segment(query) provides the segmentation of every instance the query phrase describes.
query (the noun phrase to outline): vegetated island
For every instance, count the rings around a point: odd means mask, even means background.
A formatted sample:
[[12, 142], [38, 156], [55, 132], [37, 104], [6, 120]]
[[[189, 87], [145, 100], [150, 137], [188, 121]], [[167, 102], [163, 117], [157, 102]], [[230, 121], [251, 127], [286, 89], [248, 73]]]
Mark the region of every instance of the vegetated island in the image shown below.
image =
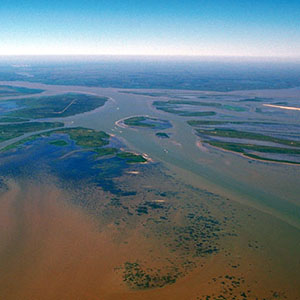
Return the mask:
[[[289, 140], [265, 135], [258, 133], [247, 132], [234, 130], [232, 129], [216, 128], [212, 130], [200, 129], [195, 129], [198, 136], [204, 137], [203, 142], [215, 147], [225, 150], [241, 154], [246, 157], [254, 159], [272, 162], [295, 164], [300, 164], [300, 162], [290, 160], [280, 159], [275, 159], [261, 156], [257, 153], [266, 153], [284, 155], [300, 155], [300, 141]], [[274, 143], [288, 146], [290, 148], [275, 146], [260, 145], [253, 143], [238, 143], [230, 141], [223, 141], [207, 139], [207, 137], [215, 137], [230, 138], [243, 139], [257, 141], [273, 142]]]
[[77, 114], [91, 111], [104, 105], [108, 99], [107, 97], [101, 97], [82, 94], [70, 93], [68, 94], [50, 96], [36, 97], [32, 98], [12, 99], [9, 101], [14, 101], [18, 107], [21, 108], [6, 113], [6, 116], [10, 117], [27, 118], [32, 119], [65, 117], [72, 116]]
[[29, 121], [29, 119], [14, 117], [0, 117], [0, 123], [18, 123], [25, 122]]
[[176, 100], [170, 100], [168, 101], [155, 101], [154, 100], [153, 105], [156, 109], [169, 113], [176, 114], [180, 116], [188, 117], [203, 116], [211, 116], [216, 115], [216, 112], [212, 111], [192, 111], [184, 110], [180, 109], [180, 105], [190, 105], [197, 106], [197, 103], [201, 103], [199, 102], [194, 101]]
[[162, 138], [169, 138], [169, 135], [167, 133], [163, 132], [157, 132], [156, 135], [157, 137]]
[[148, 117], [142, 116], [134, 116], [136, 117], [131, 117], [126, 119], [123, 121], [125, 125], [129, 126], [146, 127], [152, 128], [155, 127], [155, 124], [151, 123], [147, 123], [145, 122], [153, 119]]
[[222, 125], [233, 124], [237, 125], [246, 124], [253, 124], [272, 125], [280, 125], [280, 123], [273, 122], [257, 121], [232, 121], [228, 120], [224, 121], [218, 120], [189, 120], [188, 119], [187, 124], [193, 127], [200, 127], [204, 125], [206, 126], [215, 125]]
[[123, 124], [130, 127], [139, 127], [153, 129], [155, 130], [160, 129], [164, 129], [172, 127], [171, 123], [167, 120], [164, 120], [152, 117], [146, 116], [132, 116], [134, 117], [130, 117], [123, 120]]
[[[126, 163], [147, 163], [147, 158], [142, 155], [131, 152], [125, 151], [112, 147], [105, 147], [109, 145], [110, 134], [109, 135], [103, 131], [98, 131], [91, 129], [80, 127], [75, 127], [73, 128], [63, 128], [55, 130], [48, 131], [30, 136], [30, 137], [23, 139], [4, 148], [0, 151], [7, 151], [20, 146], [26, 143], [31, 142], [37, 139], [42, 138], [49, 137], [52, 135], [66, 135], [79, 146], [85, 150], [90, 151], [95, 153], [94, 158], [96, 159], [105, 156], [110, 155], [115, 156], [126, 161]], [[60, 147], [69, 145], [65, 140], [57, 139], [48, 143], [52, 145]]]
[[216, 115], [216, 111], [207, 111], [183, 110], [182, 108], [183, 104], [184, 106], [199, 107], [209, 107], [228, 110], [233, 111], [239, 112], [243, 112], [247, 110], [245, 107], [236, 106], [230, 105], [224, 105], [220, 103], [216, 102], [203, 102], [187, 100], [171, 100], [167, 101], [154, 101], [153, 104], [155, 108], [162, 111], [187, 117], [198, 116], [211, 116]]

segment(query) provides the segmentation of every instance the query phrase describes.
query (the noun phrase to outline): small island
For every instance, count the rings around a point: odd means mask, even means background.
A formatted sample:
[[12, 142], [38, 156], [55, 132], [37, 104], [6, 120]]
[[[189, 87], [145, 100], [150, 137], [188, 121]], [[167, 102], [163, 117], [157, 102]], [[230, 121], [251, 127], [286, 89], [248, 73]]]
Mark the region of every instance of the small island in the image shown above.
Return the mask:
[[170, 138], [170, 137], [167, 133], [163, 132], [157, 132], [156, 135], [157, 137], [165, 139], [163, 138]]
[[128, 127], [145, 128], [155, 130], [161, 130], [173, 127], [170, 121], [148, 116], [133, 116], [119, 121], [118, 120], [117, 124], [123, 126], [121, 125]]

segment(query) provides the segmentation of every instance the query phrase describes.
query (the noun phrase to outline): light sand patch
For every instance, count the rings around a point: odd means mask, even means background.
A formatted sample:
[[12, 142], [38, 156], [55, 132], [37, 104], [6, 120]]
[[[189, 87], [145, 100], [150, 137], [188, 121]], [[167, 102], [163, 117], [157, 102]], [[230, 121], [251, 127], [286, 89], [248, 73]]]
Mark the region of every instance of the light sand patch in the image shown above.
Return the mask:
[[277, 108], [281, 109], [290, 110], [300, 111], [300, 108], [296, 107], [290, 107], [277, 105], [267, 104], [263, 104], [263, 106]]
[[202, 144], [200, 140], [199, 139], [196, 143], [196, 145], [201, 151], [208, 152], [208, 149]]
[[128, 174], [137, 175], [141, 172], [137, 171], [130, 171], [126, 172]]

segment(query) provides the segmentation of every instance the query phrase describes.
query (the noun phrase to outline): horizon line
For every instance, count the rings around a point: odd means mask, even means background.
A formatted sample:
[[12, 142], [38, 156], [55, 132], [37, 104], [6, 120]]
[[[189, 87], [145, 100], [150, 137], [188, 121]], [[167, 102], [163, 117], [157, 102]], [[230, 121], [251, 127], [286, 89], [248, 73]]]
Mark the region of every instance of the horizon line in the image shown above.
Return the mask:
[[185, 54], [125, 54], [0, 54], [0, 58], [39, 58], [37, 57], [46, 58], [53, 58], [57, 57], [72, 58], [101, 58], [99, 57], [106, 58], [164, 58], [168, 58], [173, 59], [171, 58], [200, 59], [230, 59], [237, 60], [241, 59], [252, 60], [290, 61], [300, 61], [300, 56], [266, 56], [228, 55], [199, 55], [191, 54], [193, 55]]

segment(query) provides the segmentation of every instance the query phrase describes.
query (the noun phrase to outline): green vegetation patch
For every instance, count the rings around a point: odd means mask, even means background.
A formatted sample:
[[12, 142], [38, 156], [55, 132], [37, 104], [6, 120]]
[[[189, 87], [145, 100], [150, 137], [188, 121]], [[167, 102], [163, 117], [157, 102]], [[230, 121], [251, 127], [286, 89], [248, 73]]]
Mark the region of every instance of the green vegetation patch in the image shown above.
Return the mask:
[[243, 99], [239, 100], [239, 102], [261, 102], [271, 100], [266, 98], [253, 97], [255, 98], [251, 98]]
[[117, 157], [121, 158], [126, 160], [127, 163], [143, 163], [148, 161], [141, 155], [129, 152], [121, 152], [117, 154]]
[[[45, 132], [33, 135], [29, 137], [7, 146], [0, 151], [7, 151], [13, 149], [30, 141], [33, 141], [39, 138], [44, 137], [48, 137], [54, 134], [64, 134], [68, 135], [70, 139], [74, 141], [77, 145], [95, 153], [95, 158], [109, 155], [113, 155], [126, 161], [126, 163], [143, 163], [148, 161], [141, 155], [129, 152], [125, 152], [113, 147], [104, 147], [109, 144], [109, 140], [110, 136], [103, 131], [94, 131], [96, 130], [80, 127], [76, 127], [74, 128], [64, 128]], [[58, 140], [49, 141], [49, 145], [50, 144], [58, 146], [65, 146], [69, 143], [63, 140], [57, 139]], [[64, 123], [50, 123], [42, 122], [44, 123], [35, 122], [33, 123], [24, 123], [27, 124], [36, 124], [34, 123], [42, 124], [52, 124], [47, 126], [47, 129], [58, 127]], [[17, 126], [14, 124], [9, 124], [8, 126]], [[36, 126], [33, 131], [37, 131]], [[16, 124], [20, 126], [22, 124]], [[46, 126], [44, 125], [43, 130]], [[49, 128], [49, 126], [54, 126]], [[1, 124], [0, 129], [1, 131]]]
[[154, 117], [144, 116], [132, 116], [134, 117], [130, 117], [124, 120], [123, 123], [128, 126], [139, 127], [148, 128], [156, 130], [161, 129], [161, 130], [164, 129], [172, 127], [171, 123], [169, 121], [160, 119]]
[[187, 124], [191, 126], [196, 127], [204, 125], [224, 125], [230, 123], [229, 121], [224, 121], [208, 120], [189, 120], [188, 119]]
[[[196, 106], [213, 107], [222, 107], [222, 105], [221, 103], [211, 102], [203, 102], [188, 100], [170, 100], [168, 101], [157, 101], [155, 102], [160, 102], [159, 105], [160, 106], [162, 106], [162, 103], [166, 103], [166, 105], [187, 105]], [[154, 105], [156, 105], [155, 103]]]
[[135, 117], [131, 117], [127, 119], [124, 120], [124, 124], [128, 126], [134, 126], [145, 127], [154, 128], [155, 126], [155, 124], [149, 123], [143, 123], [146, 121], [150, 119], [151, 121], [151, 118], [149, 118], [142, 116], [137, 116]]
[[169, 135], [167, 133], [161, 132], [157, 132], [156, 135], [157, 137], [164, 138], [169, 138]]
[[231, 138], [244, 139], [262, 141], [271, 142], [285, 145], [290, 146], [300, 147], [300, 141], [296, 141], [283, 139], [265, 135], [258, 133], [247, 132], [230, 129], [218, 128], [213, 129], [215, 130], [196, 129], [197, 134], [202, 135]]
[[47, 130], [59, 127], [63, 127], [64, 125], [63, 123], [59, 122], [27, 122], [29, 123], [16, 124], [12, 124], [0, 125], [0, 143], [4, 141], [19, 137], [23, 135], [24, 134], [38, 131]]
[[208, 120], [188, 120], [187, 123], [188, 124], [191, 126], [196, 127], [200, 127], [204, 125], [204, 126], [211, 125], [220, 125], [235, 124], [239, 125], [244, 124], [253, 124], [272, 125], [280, 125], [280, 123], [272, 122], [253, 121], [230, 121]]
[[242, 111], [246, 111], [246, 108], [237, 106], [228, 105], [224, 105], [220, 103], [212, 102], [202, 102], [187, 100], [170, 100], [168, 101], [154, 101], [153, 104], [158, 110], [161, 110], [170, 113], [177, 114], [183, 116], [211, 116], [216, 114], [216, 113], [212, 111], [198, 112], [182, 110], [180, 110], [180, 106], [182, 105], [197, 106], [206, 107], [210, 107], [229, 110], [234, 111], [240, 112]]
[[100, 97], [82, 94], [69, 93], [71, 94], [58, 95], [54, 96], [49, 96], [34, 98], [14, 99], [17, 105], [22, 108], [13, 111], [8, 114], [10, 116], [26, 118], [32, 118], [36, 119], [41, 118], [51, 118], [66, 117], [94, 110], [95, 109], [104, 105], [107, 100], [107, 97]]
[[250, 151], [264, 153], [282, 154], [293, 155], [300, 155], [300, 149], [275, 147], [259, 145], [248, 144], [232, 143], [228, 142], [214, 141], [205, 140], [204, 142], [212, 146], [225, 150], [242, 154], [247, 157], [260, 160], [276, 162], [296, 164], [300, 164], [299, 162], [292, 161], [288, 160], [280, 160], [263, 157], [256, 154], [249, 153], [246, 151]]
[[[204, 106], [208, 106], [202, 103], [204, 102], [189, 101], [183, 100], [171, 100], [169, 101], [154, 101], [153, 104], [156, 108], [157, 109], [166, 112], [179, 115], [182, 116], [190, 117], [197, 116], [212, 116], [217, 114], [213, 111], [205, 111], [201, 112], [197, 111], [192, 111], [180, 110], [180, 106], [178, 105], [183, 105]], [[213, 104], [217, 104], [218, 103], [208, 103], [212, 105], [209, 106], [217, 107]]]
[[300, 149], [276, 147], [259, 145], [249, 144], [232, 143], [228, 142], [212, 141], [203, 141], [213, 146], [225, 149], [226, 150], [243, 153], [247, 150], [265, 153], [273, 153], [282, 154], [299, 155], [300, 153]]
[[212, 116], [216, 115], [216, 113], [212, 111], [207, 111], [203, 112], [183, 112], [179, 114], [180, 116], [191, 117], [203, 117]]
[[[267, 153], [283, 155], [300, 155], [300, 149], [295, 147], [300, 147], [300, 141], [287, 140], [285, 139], [269, 136], [258, 133], [239, 131], [231, 129], [216, 128], [212, 130], [202, 129], [196, 129], [197, 134], [201, 136], [218, 137], [229, 138], [244, 139], [258, 141], [272, 142], [278, 144], [289, 146], [294, 148], [288, 148], [276, 146], [259, 145], [250, 143], [240, 143], [223, 141], [209, 140], [204, 140], [204, 142], [212, 146], [225, 150], [242, 154], [247, 157], [260, 160], [278, 162], [286, 163], [299, 164], [298, 162], [294, 161], [278, 159], [269, 158], [258, 155], [252, 152]], [[199, 124], [197, 121], [189, 122], [194, 125]]]
[[69, 144], [65, 141], [63, 140], [56, 140], [54, 141], [50, 141], [49, 144], [57, 146], [65, 146]]
[[90, 129], [78, 127], [76, 128], [70, 128], [59, 130], [54, 131], [54, 133], [64, 133], [69, 135], [72, 140], [74, 140], [77, 145], [90, 149], [96, 153], [96, 157], [108, 155], [115, 155], [120, 158], [126, 160], [127, 163], [143, 163], [147, 161], [143, 156], [134, 153], [128, 152], [123, 152], [115, 148], [108, 147], [102, 148], [109, 144], [109, 140], [110, 136], [103, 131], [97, 131]]
[[58, 130], [53, 131], [50, 133], [68, 134], [71, 140], [73, 140], [79, 146], [89, 148], [102, 147], [109, 144], [109, 135], [103, 131], [96, 131], [92, 129], [90, 129], [79, 127], [75, 127], [77, 128], [66, 128]]
[[97, 148], [92, 151], [96, 152], [96, 157], [100, 157], [110, 155], [115, 155], [118, 151], [118, 149], [109, 147], [104, 147], [106, 148]]
[[0, 123], [11, 123], [26, 122], [30, 120], [28, 119], [21, 118], [15, 117], [3, 117], [1, 118], [0, 119]]

